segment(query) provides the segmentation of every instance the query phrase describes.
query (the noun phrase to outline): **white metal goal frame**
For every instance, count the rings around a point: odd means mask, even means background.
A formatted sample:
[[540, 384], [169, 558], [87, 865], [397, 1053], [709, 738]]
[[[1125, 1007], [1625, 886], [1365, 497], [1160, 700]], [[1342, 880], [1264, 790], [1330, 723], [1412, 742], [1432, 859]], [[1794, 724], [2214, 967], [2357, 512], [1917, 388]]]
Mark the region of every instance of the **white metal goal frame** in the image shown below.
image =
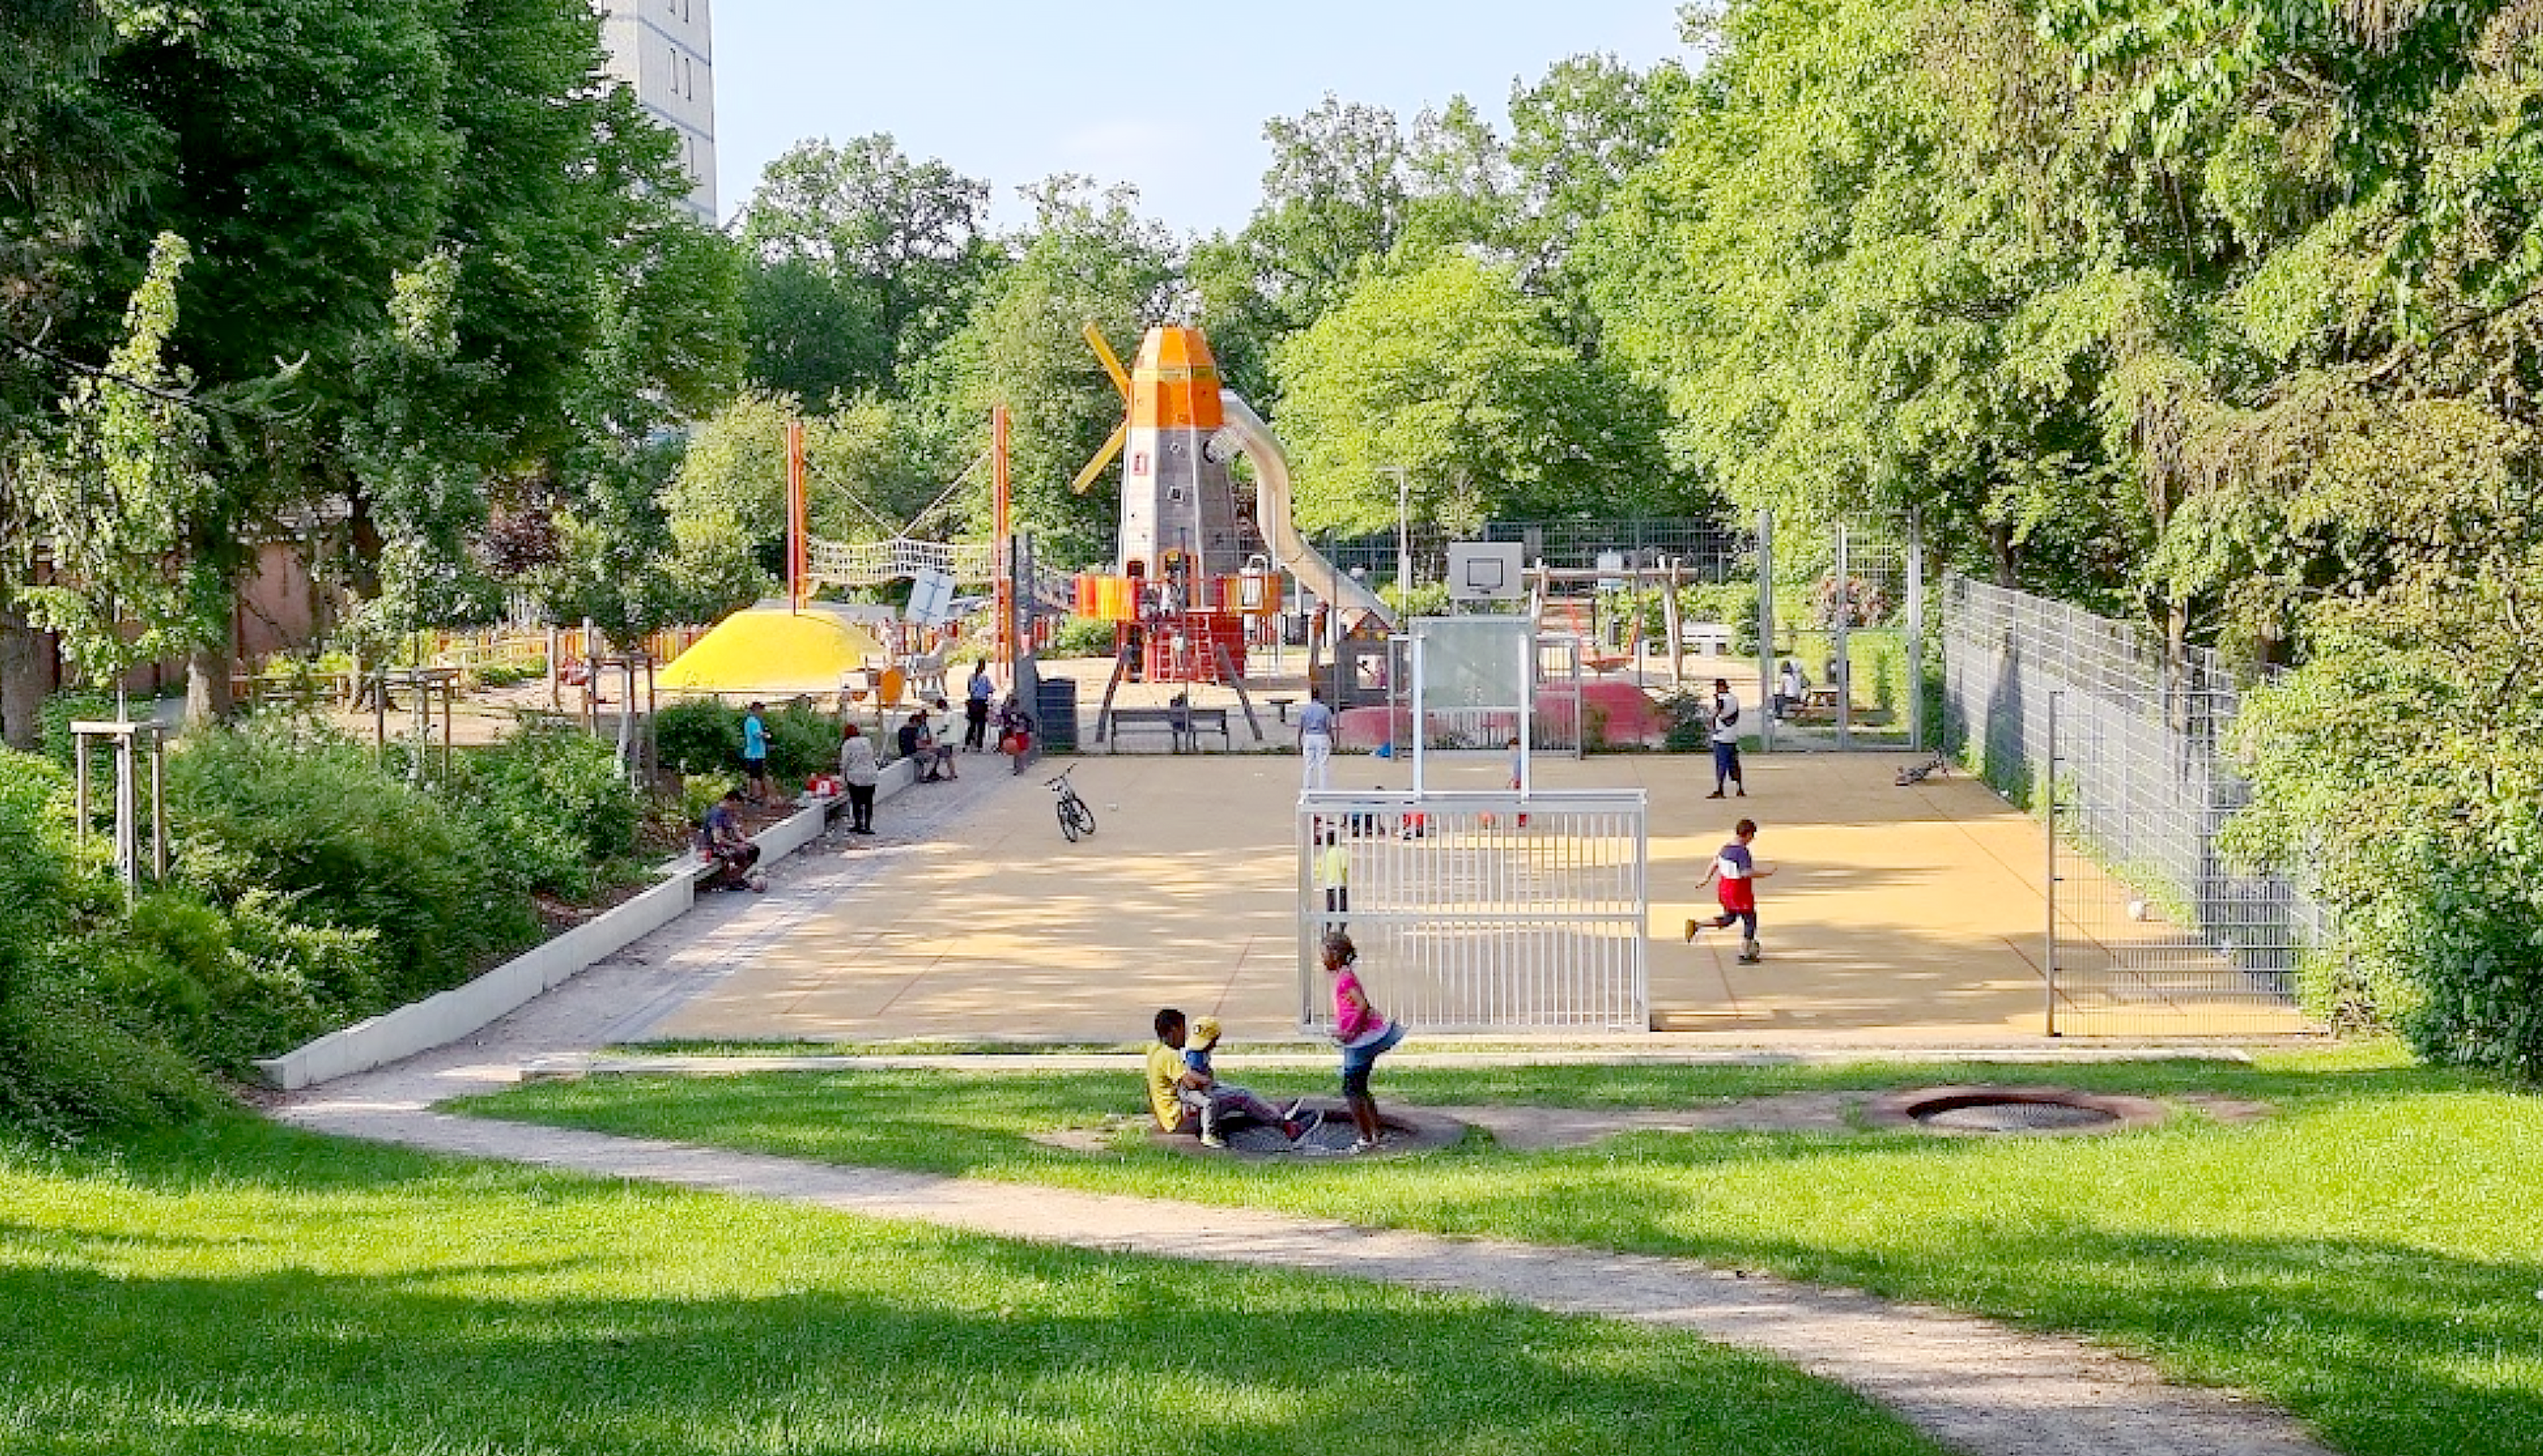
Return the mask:
[[1329, 930], [1347, 930], [1360, 953], [1362, 979], [1381, 1010], [1417, 1029], [1460, 1033], [1579, 1031], [1646, 1032], [1651, 1028], [1648, 953], [1648, 804], [1642, 790], [1575, 790], [1554, 792], [1306, 792], [1297, 805], [1299, 1024], [1310, 1033], [1330, 1032], [1334, 1016], [1319, 951]]

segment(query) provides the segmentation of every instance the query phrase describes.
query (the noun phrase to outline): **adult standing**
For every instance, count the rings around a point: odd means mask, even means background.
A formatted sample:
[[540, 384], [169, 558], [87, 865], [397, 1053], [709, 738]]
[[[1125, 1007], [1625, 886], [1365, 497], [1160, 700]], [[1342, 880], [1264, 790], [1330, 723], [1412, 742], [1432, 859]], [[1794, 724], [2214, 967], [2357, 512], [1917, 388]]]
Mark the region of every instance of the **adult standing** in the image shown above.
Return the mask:
[[1329, 787], [1329, 771], [1337, 720], [1333, 709], [1323, 701], [1321, 688], [1310, 688], [1309, 701], [1298, 714], [1298, 743], [1302, 758], [1302, 789], [1323, 791]]
[[1322, 949], [1322, 965], [1335, 979], [1336, 1030], [1333, 1036], [1342, 1048], [1343, 1094], [1358, 1134], [1350, 1150], [1355, 1153], [1370, 1151], [1382, 1142], [1384, 1130], [1368, 1082], [1377, 1058], [1400, 1042], [1405, 1030], [1373, 1007], [1356, 973], [1357, 952], [1349, 934], [1336, 931], [1325, 936]]
[[987, 731], [995, 690], [985, 658], [975, 660], [974, 668], [966, 684], [964, 750], [971, 752], [985, 751]]
[[850, 803], [851, 820], [850, 833], [874, 835], [873, 815], [880, 776], [880, 766], [872, 739], [864, 735], [857, 723], [844, 725], [839, 760], [840, 776]]
[[1736, 786], [1737, 797], [1745, 797], [1738, 747], [1741, 704], [1725, 679], [1716, 678], [1710, 738], [1717, 784], [1709, 799], [1724, 799], [1726, 785]]
[[749, 803], [765, 804], [770, 796], [767, 775], [768, 742], [761, 702], [753, 701], [748, 704], [741, 726], [743, 769], [749, 788]]

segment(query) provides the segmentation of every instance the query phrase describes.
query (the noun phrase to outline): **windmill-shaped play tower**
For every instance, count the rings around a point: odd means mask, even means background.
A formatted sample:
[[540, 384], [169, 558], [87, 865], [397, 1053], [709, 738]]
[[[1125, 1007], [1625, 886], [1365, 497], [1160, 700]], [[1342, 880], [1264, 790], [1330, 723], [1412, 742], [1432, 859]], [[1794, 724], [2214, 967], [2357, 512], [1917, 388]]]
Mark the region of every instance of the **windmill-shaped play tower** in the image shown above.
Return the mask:
[[[1077, 577], [1077, 614], [1116, 623], [1119, 652], [1152, 682], [1235, 682], [1244, 678], [1249, 624], [1278, 614], [1284, 567], [1329, 605], [1384, 625], [1392, 621], [1382, 601], [1306, 546], [1289, 519], [1287, 466], [1268, 428], [1236, 395], [1223, 389], [1206, 342], [1196, 327], [1166, 325], [1148, 329], [1133, 366], [1125, 371], [1092, 323], [1084, 335], [1125, 400], [1124, 420], [1073, 483], [1082, 494], [1117, 456], [1122, 460], [1117, 551], [1112, 574]], [[1227, 465], [1240, 451], [1253, 461], [1258, 490], [1252, 518], [1241, 511]]]

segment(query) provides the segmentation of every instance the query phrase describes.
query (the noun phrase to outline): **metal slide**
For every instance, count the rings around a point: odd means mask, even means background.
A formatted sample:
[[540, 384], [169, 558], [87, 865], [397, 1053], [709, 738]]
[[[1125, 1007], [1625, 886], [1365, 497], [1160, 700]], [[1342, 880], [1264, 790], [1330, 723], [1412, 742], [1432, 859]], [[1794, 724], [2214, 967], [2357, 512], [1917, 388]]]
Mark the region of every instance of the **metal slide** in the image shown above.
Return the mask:
[[1392, 632], [1396, 616], [1376, 592], [1343, 571], [1309, 545], [1294, 524], [1291, 513], [1291, 487], [1284, 454], [1264, 421], [1233, 391], [1222, 390], [1220, 397], [1226, 428], [1253, 463], [1258, 478], [1257, 522], [1278, 565], [1292, 573], [1307, 589], [1340, 612], [1360, 612], [1373, 616], [1382, 627]]

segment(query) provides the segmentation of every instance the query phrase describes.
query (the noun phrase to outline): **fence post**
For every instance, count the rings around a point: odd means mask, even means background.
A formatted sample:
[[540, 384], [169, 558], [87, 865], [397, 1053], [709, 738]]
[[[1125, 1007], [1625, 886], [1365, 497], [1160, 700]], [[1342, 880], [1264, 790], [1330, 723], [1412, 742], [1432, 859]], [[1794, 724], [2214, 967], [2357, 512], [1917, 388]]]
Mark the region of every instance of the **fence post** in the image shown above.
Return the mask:
[[1911, 508], [1908, 515], [1907, 568], [1908, 577], [1907, 655], [1907, 702], [1910, 752], [1921, 754], [1925, 748], [1923, 654], [1924, 649], [1924, 566], [1920, 508]]
[[2044, 958], [2044, 1035], [2053, 1038], [2060, 1035], [2057, 1025], [2058, 943], [2057, 926], [2058, 843], [2058, 762], [2057, 741], [2058, 710], [2063, 691], [2051, 690], [2048, 695], [2045, 785], [2046, 868], [2044, 890], [2046, 910]]
[[[1756, 612], [1758, 667], [1762, 694], [1765, 684], [1772, 682], [1772, 662], [1775, 646], [1775, 578], [1773, 561], [1773, 512], [1771, 508], [1761, 508], [1758, 515], [1757, 554], [1758, 596]], [[1759, 715], [1762, 750], [1770, 752], [1775, 750], [1776, 717], [1770, 710]]]

